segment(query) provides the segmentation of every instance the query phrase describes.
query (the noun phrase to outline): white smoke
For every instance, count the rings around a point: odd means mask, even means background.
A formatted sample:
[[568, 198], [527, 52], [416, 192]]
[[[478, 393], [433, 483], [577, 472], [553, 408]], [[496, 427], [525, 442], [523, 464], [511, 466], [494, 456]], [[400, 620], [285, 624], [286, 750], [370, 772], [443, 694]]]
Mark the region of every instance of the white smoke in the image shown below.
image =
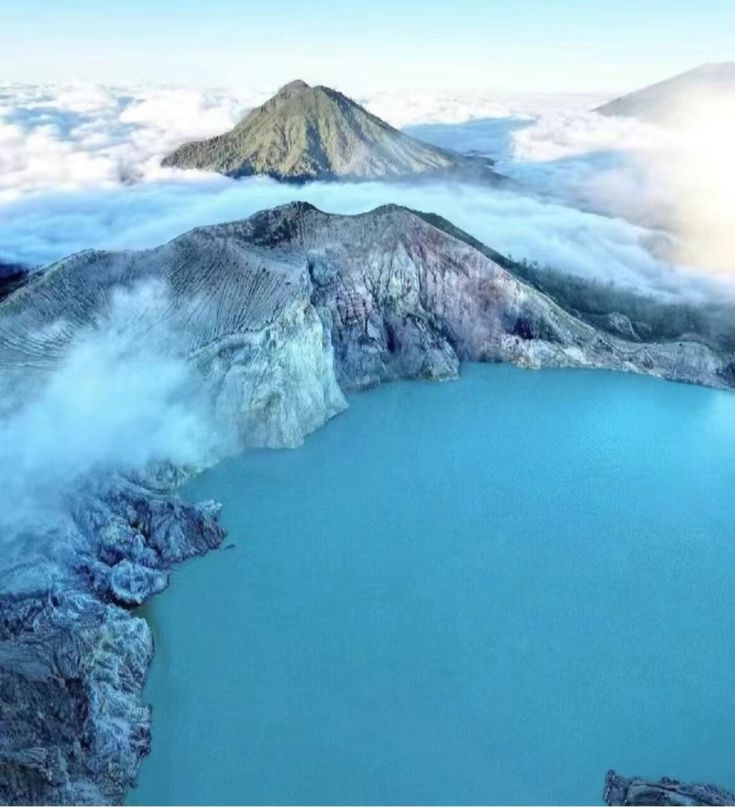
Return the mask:
[[0, 522], [4, 536], [57, 515], [63, 498], [79, 480], [96, 471], [137, 471], [153, 461], [170, 461], [182, 467], [202, 464], [216, 450], [217, 438], [209, 405], [200, 384], [183, 358], [171, 354], [170, 346], [175, 343], [160, 325], [166, 306], [166, 292], [159, 284], [142, 284], [131, 291], [114, 290], [106, 317], [78, 333], [55, 367], [38, 379], [27, 379], [27, 395], [19, 406], [16, 392], [5, 385], [9, 377], [0, 371], [5, 397], [16, 393], [13, 405], [1, 407], [7, 414], [0, 420]]

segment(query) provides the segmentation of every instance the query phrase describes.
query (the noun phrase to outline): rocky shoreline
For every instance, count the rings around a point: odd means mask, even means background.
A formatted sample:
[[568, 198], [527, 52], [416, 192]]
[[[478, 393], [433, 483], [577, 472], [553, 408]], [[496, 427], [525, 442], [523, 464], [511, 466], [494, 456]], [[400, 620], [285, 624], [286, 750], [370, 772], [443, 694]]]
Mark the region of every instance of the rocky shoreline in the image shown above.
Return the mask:
[[612, 806], [730, 806], [735, 805], [735, 794], [715, 786], [699, 784], [688, 784], [668, 778], [663, 778], [657, 782], [636, 777], [626, 778], [611, 770], [607, 773], [603, 798], [606, 804]]
[[0, 726], [0, 802], [4, 804], [120, 804], [135, 780], [140, 760], [150, 749], [150, 708], [142, 704], [141, 694], [154, 650], [151, 629], [132, 609], [165, 588], [173, 565], [219, 546], [225, 534], [217, 523], [219, 508], [214, 502], [187, 504], [175, 494], [173, 481], [157, 474], [144, 481], [119, 477], [94, 484], [67, 503], [72, 516], [63, 539], [76, 549], [68, 563], [50, 561], [45, 569], [17, 569], [4, 575], [0, 606], [0, 705], [3, 720]]

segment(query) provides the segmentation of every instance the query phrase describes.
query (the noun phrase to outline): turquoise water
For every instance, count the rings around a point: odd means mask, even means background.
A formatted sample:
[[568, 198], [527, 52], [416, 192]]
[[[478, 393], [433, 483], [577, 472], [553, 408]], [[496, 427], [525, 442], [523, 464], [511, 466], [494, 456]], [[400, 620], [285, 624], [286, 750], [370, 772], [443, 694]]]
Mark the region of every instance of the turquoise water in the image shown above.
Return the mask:
[[735, 786], [735, 395], [638, 377], [586, 371], [525, 371], [506, 366], [469, 366], [460, 383], [397, 383], [352, 397], [350, 409], [308, 439], [299, 451], [257, 451], [222, 464], [188, 485], [187, 496], [219, 498], [233, 547], [185, 564], [149, 609], [158, 645], [145, 697], [153, 703], [153, 753], [142, 765], [135, 803], [599, 803], [606, 769], [653, 777], [668, 775]]

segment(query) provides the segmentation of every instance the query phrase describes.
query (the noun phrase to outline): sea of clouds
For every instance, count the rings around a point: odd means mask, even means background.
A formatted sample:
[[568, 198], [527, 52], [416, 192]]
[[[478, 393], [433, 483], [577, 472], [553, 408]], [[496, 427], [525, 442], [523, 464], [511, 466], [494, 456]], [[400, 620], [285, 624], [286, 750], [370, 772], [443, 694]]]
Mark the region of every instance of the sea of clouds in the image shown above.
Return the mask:
[[498, 169], [519, 181], [519, 191], [506, 192], [464, 184], [317, 183], [299, 187], [257, 177], [235, 181], [212, 174], [160, 168], [160, 158], [184, 141], [212, 136], [233, 126], [249, 109], [263, 101], [270, 92], [201, 91], [182, 88], [0, 85], [0, 262], [44, 265], [85, 248], [120, 249], [152, 247], [196, 226], [245, 217], [254, 211], [299, 198], [332, 212], [357, 213], [390, 201], [441, 214], [499, 251], [563, 270], [660, 293], [707, 294], [711, 267], [698, 260], [697, 250], [685, 249], [689, 237], [669, 210], [672, 183], [659, 178], [665, 138], [658, 128], [631, 120], [609, 118], [589, 111], [603, 99], [592, 96], [533, 96], [405, 94], [377, 93], [359, 100], [371, 110], [413, 135], [447, 148], [489, 155], [498, 161]]

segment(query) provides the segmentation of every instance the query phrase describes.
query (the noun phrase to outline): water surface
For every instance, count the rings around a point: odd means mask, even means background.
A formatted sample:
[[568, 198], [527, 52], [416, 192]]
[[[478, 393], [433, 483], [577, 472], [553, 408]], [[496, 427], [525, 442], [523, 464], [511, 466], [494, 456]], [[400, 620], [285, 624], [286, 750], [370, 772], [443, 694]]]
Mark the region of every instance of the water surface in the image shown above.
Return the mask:
[[233, 547], [187, 563], [174, 574], [170, 589], [150, 605], [158, 645], [145, 695], [153, 705], [153, 748], [130, 800], [137, 803], [364, 803], [599, 804], [605, 771], [709, 781], [735, 789], [735, 466], [735, 395], [622, 374], [575, 371], [529, 372], [506, 366], [469, 366], [458, 383], [397, 383], [352, 397], [350, 409], [313, 435], [298, 451], [258, 451], [225, 462], [188, 485], [186, 496], [218, 498]]

